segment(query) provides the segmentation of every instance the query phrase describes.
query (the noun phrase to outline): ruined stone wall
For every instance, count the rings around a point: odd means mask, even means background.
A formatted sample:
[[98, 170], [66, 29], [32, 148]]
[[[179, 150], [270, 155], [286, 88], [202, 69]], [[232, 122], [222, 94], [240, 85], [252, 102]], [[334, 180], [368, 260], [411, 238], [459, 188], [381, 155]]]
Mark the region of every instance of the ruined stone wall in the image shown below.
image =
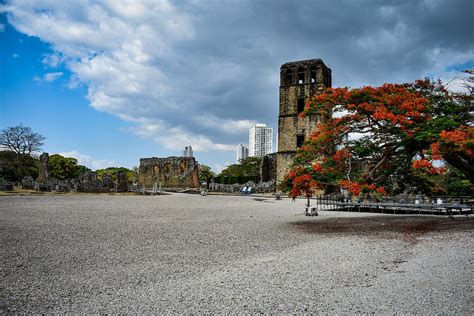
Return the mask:
[[[276, 173], [277, 185], [280, 185], [284, 177], [284, 176], [289, 170], [293, 160], [295, 153], [291, 152], [279, 152], [277, 155], [277, 169]], [[277, 189], [279, 190], [278, 186]]]
[[309, 115], [304, 118], [298, 117], [302, 110], [302, 104], [305, 104], [313, 96], [322, 92], [324, 88], [331, 86], [331, 69], [326, 66], [321, 59], [314, 59], [287, 63], [281, 66], [280, 73], [279, 126], [278, 124], [278, 146], [276, 176], [277, 186], [281, 183], [285, 174], [289, 169], [298, 148], [298, 139], [302, 144], [314, 130], [319, 122], [326, 120], [327, 118], [314, 115]]
[[161, 158], [153, 157], [151, 158], [140, 158], [139, 175], [139, 182], [141, 186], [149, 188], [153, 187], [154, 183], [160, 184], [164, 188], [199, 188], [198, 167], [194, 157], [173, 157]]
[[49, 160], [49, 154], [45, 152], [40, 155], [39, 160], [39, 173], [36, 181], [38, 184], [42, 184], [48, 182], [49, 176], [49, 170], [48, 166]]
[[102, 179], [98, 179], [96, 172], [88, 170], [77, 178], [60, 180], [49, 176], [49, 153], [44, 153], [40, 156], [39, 171], [39, 175], [35, 182], [31, 176], [24, 177], [22, 181], [22, 189], [34, 189], [38, 191], [46, 191], [67, 192], [71, 191], [76, 192], [99, 193], [106, 193], [111, 191], [122, 192], [127, 192], [130, 190], [126, 173], [120, 171], [117, 175], [117, 183], [113, 183], [112, 176], [113, 175], [105, 174]]
[[272, 153], [267, 155], [263, 157], [260, 168], [260, 177], [261, 181], [265, 182], [272, 181], [276, 181], [277, 163], [277, 155], [276, 153]]

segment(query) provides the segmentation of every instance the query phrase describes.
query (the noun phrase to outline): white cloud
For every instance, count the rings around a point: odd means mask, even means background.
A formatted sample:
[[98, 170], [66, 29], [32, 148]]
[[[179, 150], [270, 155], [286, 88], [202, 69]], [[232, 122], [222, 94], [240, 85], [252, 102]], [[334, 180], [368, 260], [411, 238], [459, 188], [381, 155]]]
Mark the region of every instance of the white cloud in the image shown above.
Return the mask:
[[211, 114], [205, 114], [203, 115], [199, 115], [192, 118], [195, 124], [196, 124], [219, 131], [220, 133], [233, 134], [240, 134], [244, 132], [248, 132], [249, 129], [257, 124], [257, 122], [253, 120], [239, 120], [225, 119], [219, 118]]
[[42, 82], [44, 81], [48, 82], [52, 82], [60, 78], [63, 74], [63, 72], [50, 72], [52, 73], [47, 73], [43, 76], [42, 77], [37, 75], [33, 77], [33, 80], [38, 82]]
[[161, 145], [167, 149], [175, 151], [183, 148], [188, 145], [192, 145], [194, 152], [205, 152], [213, 150], [232, 152], [235, 152], [235, 145], [223, 144], [214, 142], [209, 138], [203, 135], [188, 132], [181, 127], [177, 126], [172, 127], [162, 121], [142, 118], [134, 121], [139, 123], [137, 126], [129, 129], [131, 131], [135, 134], [141, 137], [153, 139], [155, 143]]
[[45, 54], [42, 60], [43, 64], [44, 64], [50, 67], [55, 68], [62, 64], [62, 63], [66, 61], [66, 58], [63, 56], [57, 53], [53, 53], [51, 54]]
[[17, 53], [13, 53], [12, 56], [14, 58], [18, 58], [21, 56]]
[[66, 157], [75, 158], [78, 160], [78, 164], [87, 166], [89, 168], [93, 170], [102, 169], [115, 166], [115, 161], [106, 159], [95, 159], [89, 155], [85, 154], [83, 154], [75, 150], [71, 151], [59, 153], [59, 155]]
[[[380, 5], [364, 6], [350, 2], [344, 3], [345, 11], [336, 5], [308, 1], [297, 5], [276, 1], [270, 11], [266, 2], [246, 2], [224, 1], [219, 6], [207, 1], [134, 1], [118, 0], [90, 1], [12, 0], [8, 5], [0, 6], [0, 12], [8, 12], [8, 21], [18, 30], [30, 36], [35, 36], [51, 45], [53, 51], [42, 58], [45, 66], [53, 68], [63, 67], [70, 71], [69, 88], [83, 86], [87, 88], [87, 98], [93, 108], [116, 116], [127, 122], [125, 130], [153, 140], [166, 148], [174, 150], [190, 144], [198, 151], [234, 151], [235, 145], [247, 139], [247, 130], [257, 121], [276, 126], [278, 111], [279, 66], [286, 61], [321, 57], [333, 70], [333, 85], [352, 86], [377, 85], [387, 82], [408, 82], [430, 74], [444, 74], [447, 65], [474, 59], [469, 29], [468, 0], [458, 6], [429, 5], [409, 0]], [[59, 79], [59, 72], [51, 72], [37, 81]], [[327, 16], [327, 19], [313, 19], [316, 14]], [[342, 28], [340, 21], [345, 21], [351, 28]]]
[[[197, 135], [190, 130], [163, 121], [160, 116], [169, 116], [172, 111], [177, 111], [178, 115], [187, 109], [177, 104], [175, 96], [174, 78], [168, 78], [163, 72], [159, 62], [173, 55], [173, 45], [181, 41], [191, 39], [195, 32], [189, 16], [175, 9], [169, 1], [164, 0], [156, 2], [131, 3], [126, 1], [95, 2], [88, 5], [80, 5], [74, 2], [59, 3], [51, 2], [38, 4], [34, 3], [17, 2], [10, 7], [10, 21], [19, 30], [29, 35], [37, 36], [53, 45], [54, 52], [43, 57], [43, 64], [54, 68], [64, 63], [73, 72], [68, 86], [73, 88], [83, 83], [88, 87], [87, 98], [94, 109], [113, 114], [128, 121], [138, 122], [139, 126], [133, 130], [139, 136], [152, 138], [169, 149], [181, 148], [183, 145], [192, 144], [196, 151], [218, 150], [229, 151], [234, 145], [214, 143], [209, 136]], [[194, 115], [188, 103], [189, 115], [185, 116], [190, 123], [215, 129], [220, 133], [236, 134], [245, 131], [253, 122], [246, 120], [223, 119], [214, 115]], [[230, 80], [231, 73], [221, 71], [222, 62], [211, 62], [210, 66], [215, 75], [213, 81]], [[62, 76], [63, 72], [51, 72], [42, 77], [35, 77], [35, 81], [53, 81]], [[161, 141], [163, 133], [170, 136], [173, 142]], [[239, 68], [235, 64], [224, 62], [227, 67]], [[144, 121], [141, 117], [150, 117], [153, 119]], [[156, 124], [148, 121], [160, 122], [160, 130]]]
[[44, 75], [44, 80], [50, 82], [54, 81], [61, 77], [64, 74], [61, 72], [51, 72], [53, 73], [48, 73]]
[[203, 151], [205, 152], [214, 150], [221, 151], [235, 152], [235, 145], [231, 145], [218, 143], [213, 142], [212, 140], [202, 135], [197, 135], [186, 132], [179, 127], [175, 127], [170, 129], [169, 133], [169, 137], [163, 137], [164, 135], [155, 138], [155, 142], [164, 145], [167, 149], [177, 150], [183, 148], [187, 144], [191, 144], [193, 148], [196, 152]]
[[211, 166], [211, 170], [217, 175], [224, 169], [228, 167], [229, 165], [234, 164], [227, 161], [223, 164], [216, 163]]

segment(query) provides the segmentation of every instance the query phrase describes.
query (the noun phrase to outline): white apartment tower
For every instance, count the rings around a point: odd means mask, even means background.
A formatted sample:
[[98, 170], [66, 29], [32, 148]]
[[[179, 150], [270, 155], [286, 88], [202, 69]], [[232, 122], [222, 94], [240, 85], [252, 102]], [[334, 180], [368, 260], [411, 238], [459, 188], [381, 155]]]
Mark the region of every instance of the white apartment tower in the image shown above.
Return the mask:
[[248, 158], [249, 154], [249, 149], [241, 144], [240, 143], [237, 147], [236, 157], [237, 163], [240, 163], [241, 160]]
[[249, 156], [256, 157], [263, 157], [268, 154], [272, 153], [273, 129], [269, 127], [266, 127], [266, 124], [256, 124], [255, 126], [249, 129]]
[[187, 146], [186, 146], [183, 152], [183, 157], [193, 157], [193, 151], [191, 145]]

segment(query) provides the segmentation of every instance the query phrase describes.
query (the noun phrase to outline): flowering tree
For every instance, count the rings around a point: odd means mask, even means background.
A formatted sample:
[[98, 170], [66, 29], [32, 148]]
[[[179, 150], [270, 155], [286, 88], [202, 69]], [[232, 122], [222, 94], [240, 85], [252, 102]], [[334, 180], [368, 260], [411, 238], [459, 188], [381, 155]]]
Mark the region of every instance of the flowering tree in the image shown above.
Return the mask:
[[350, 90], [346, 88], [328, 88], [322, 94], [315, 96], [308, 102], [301, 116], [316, 114], [322, 117], [333, 116], [317, 127], [296, 154], [292, 168], [283, 181], [282, 188], [292, 196], [307, 195], [317, 189], [331, 190], [345, 189], [357, 196], [363, 193], [383, 194], [417, 190], [427, 191], [431, 188], [429, 176], [435, 176], [444, 173], [446, 169], [441, 162], [433, 164], [436, 160], [443, 160], [461, 171], [470, 181], [474, 183], [474, 129], [472, 125], [473, 100], [472, 95], [450, 93], [440, 83], [427, 80], [419, 80], [412, 84], [386, 84], [380, 87], [366, 87]]

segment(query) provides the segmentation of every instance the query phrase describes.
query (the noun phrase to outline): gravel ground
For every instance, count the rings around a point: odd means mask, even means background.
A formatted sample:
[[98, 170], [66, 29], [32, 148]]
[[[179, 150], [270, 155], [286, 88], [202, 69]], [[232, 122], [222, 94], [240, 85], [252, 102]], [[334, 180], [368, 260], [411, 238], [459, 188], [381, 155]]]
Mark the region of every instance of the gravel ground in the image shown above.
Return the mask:
[[0, 197], [0, 211], [1, 265], [0, 304], [2, 312], [53, 313], [75, 312], [86, 313], [277, 313], [426, 313], [473, 314], [473, 237], [474, 219], [391, 215], [325, 212], [316, 217], [302, 216], [304, 201], [277, 200], [251, 197], [173, 194], [164, 196], [83, 195]]

